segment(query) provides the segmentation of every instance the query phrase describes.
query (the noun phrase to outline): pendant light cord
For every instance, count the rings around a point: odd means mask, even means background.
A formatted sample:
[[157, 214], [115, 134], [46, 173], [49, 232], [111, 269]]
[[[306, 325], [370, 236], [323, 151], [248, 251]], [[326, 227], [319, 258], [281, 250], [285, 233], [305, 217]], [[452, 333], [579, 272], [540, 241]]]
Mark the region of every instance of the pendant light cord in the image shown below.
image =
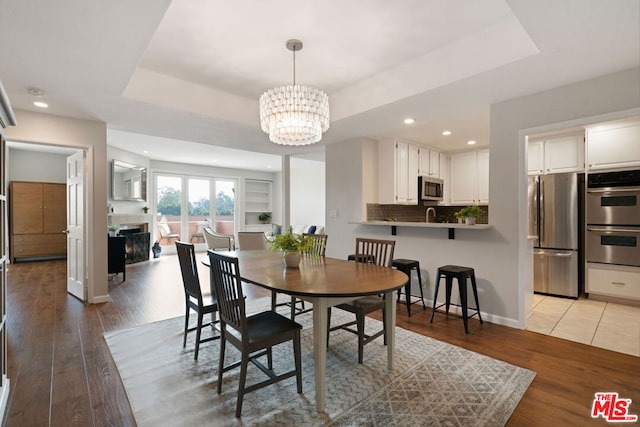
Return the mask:
[[296, 50], [295, 47], [291, 50], [293, 50], [293, 83], [294, 87], [296, 83], [296, 77], [295, 79], [296, 74], [295, 59]]

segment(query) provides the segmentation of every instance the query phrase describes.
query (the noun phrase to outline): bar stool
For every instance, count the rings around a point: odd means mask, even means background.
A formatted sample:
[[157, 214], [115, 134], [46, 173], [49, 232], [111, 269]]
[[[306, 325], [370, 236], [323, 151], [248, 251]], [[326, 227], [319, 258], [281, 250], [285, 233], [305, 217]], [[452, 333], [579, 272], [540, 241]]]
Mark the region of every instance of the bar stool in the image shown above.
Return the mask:
[[[411, 318], [411, 305], [416, 303], [422, 300], [423, 309], [426, 309], [426, 305], [424, 299], [421, 277], [419, 262], [417, 260], [403, 259], [394, 259], [392, 262], [392, 267], [394, 267], [398, 270], [404, 272], [409, 278], [404, 290], [408, 315]], [[420, 296], [420, 300], [418, 300], [411, 302], [411, 288], [412, 270], [416, 269], [419, 282]], [[397, 300], [399, 303], [402, 292], [399, 288]]]
[[[374, 263], [375, 265], [375, 257], [374, 255], [366, 254], [360, 254], [358, 257], [358, 262], [367, 263]], [[356, 254], [349, 254], [347, 258], [348, 261], [355, 261], [356, 259]]]
[[[430, 321], [432, 323], [436, 309], [446, 305], [446, 314], [448, 315], [450, 305], [461, 307], [462, 311], [462, 316], [464, 324], [465, 332], [468, 333], [468, 318], [477, 314], [481, 324], [483, 323], [480, 312], [477, 291], [474, 268], [452, 265], [447, 265], [438, 268], [436, 272], [437, 277], [433, 302], [433, 308]], [[471, 307], [475, 312], [468, 316], [467, 291], [466, 286], [467, 282], [467, 278], [471, 278], [471, 284], [474, 296], [476, 307]], [[436, 305], [440, 279], [443, 276], [446, 280], [446, 302], [437, 306]], [[457, 279], [461, 303], [460, 305], [450, 303], [453, 280], [455, 278]]]

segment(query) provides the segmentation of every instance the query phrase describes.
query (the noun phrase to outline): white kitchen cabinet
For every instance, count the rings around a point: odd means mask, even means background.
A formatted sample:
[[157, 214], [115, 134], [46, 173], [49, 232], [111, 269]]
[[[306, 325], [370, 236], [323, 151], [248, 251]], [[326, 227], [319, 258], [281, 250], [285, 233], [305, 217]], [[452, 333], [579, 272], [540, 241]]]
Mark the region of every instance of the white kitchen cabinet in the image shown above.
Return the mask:
[[580, 172], [584, 171], [584, 135], [582, 134], [561, 137], [545, 140], [544, 155], [545, 173], [550, 174], [554, 173], [575, 172]]
[[640, 268], [629, 266], [613, 265], [594, 263], [587, 263], [587, 280], [585, 290], [591, 296], [600, 295], [604, 296], [634, 300], [640, 300]]
[[418, 189], [417, 188], [417, 179], [419, 171], [419, 146], [400, 140], [386, 140], [379, 142], [378, 149], [378, 203], [383, 204], [417, 204]]
[[527, 163], [528, 161], [528, 175], [539, 175], [544, 174], [544, 140], [539, 140], [537, 141], [529, 141], [528, 144]]
[[587, 131], [587, 161], [589, 170], [595, 170], [634, 167], [640, 166], [640, 124], [632, 124], [624, 126], [603, 128], [597, 127]]
[[408, 146], [407, 172], [408, 178], [406, 203], [411, 204], [418, 204], [418, 185], [419, 159], [419, 149], [416, 145], [410, 144]]
[[489, 199], [489, 149], [452, 154], [450, 164], [450, 204], [487, 204]]
[[584, 151], [584, 137], [583, 132], [579, 134], [556, 136], [539, 140], [533, 140], [528, 143], [528, 173], [531, 175], [537, 175], [570, 172], [580, 172], [584, 171]]
[[427, 147], [419, 147], [419, 175], [432, 177], [441, 178], [440, 158], [441, 154], [437, 151], [430, 149]]
[[409, 174], [408, 169], [409, 147], [408, 143], [400, 141], [396, 141], [395, 160], [395, 203], [406, 203], [408, 196], [408, 178]]
[[476, 152], [476, 190], [477, 204], [488, 204], [489, 200], [489, 149], [484, 150], [480, 150]]
[[439, 178], [444, 179], [443, 196], [443, 200], [439, 204], [446, 205], [450, 203], [450, 177], [449, 173], [450, 167], [450, 161], [448, 156], [442, 153], [441, 152], [439, 156], [440, 160], [440, 174]]

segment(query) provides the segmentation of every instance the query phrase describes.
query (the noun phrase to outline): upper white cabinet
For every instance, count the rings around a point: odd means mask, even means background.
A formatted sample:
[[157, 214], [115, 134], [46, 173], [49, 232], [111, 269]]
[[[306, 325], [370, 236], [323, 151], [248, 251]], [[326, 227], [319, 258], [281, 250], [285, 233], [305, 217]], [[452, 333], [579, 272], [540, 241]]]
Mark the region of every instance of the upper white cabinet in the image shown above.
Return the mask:
[[401, 140], [385, 140], [379, 142], [378, 149], [378, 202], [382, 204], [418, 204], [418, 192], [417, 183], [420, 172], [421, 158], [423, 147]]
[[587, 153], [588, 169], [593, 170], [634, 167], [640, 166], [640, 124], [628, 124], [630, 125], [615, 127], [596, 127], [587, 131]]
[[489, 149], [452, 154], [450, 166], [450, 200], [451, 204], [487, 204], [489, 200]]
[[418, 185], [419, 159], [419, 149], [416, 145], [410, 144], [408, 146], [408, 157], [407, 162], [408, 168], [407, 172], [408, 178], [406, 203], [411, 204], [418, 204]]
[[441, 178], [441, 170], [440, 166], [441, 160], [441, 154], [437, 151], [430, 149], [426, 147], [419, 147], [419, 175], [432, 177]]
[[528, 168], [528, 175], [538, 175], [544, 173], [544, 140], [539, 140], [537, 141], [528, 141], [528, 152], [527, 156]]
[[531, 175], [561, 173], [566, 172], [577, 172], [584, 171], [584, 160], [585, 156], [584, 143], [584, 134], [577, 134], [551, 137], [539, 140], [533, 140], [528, 143], [528, 173]]

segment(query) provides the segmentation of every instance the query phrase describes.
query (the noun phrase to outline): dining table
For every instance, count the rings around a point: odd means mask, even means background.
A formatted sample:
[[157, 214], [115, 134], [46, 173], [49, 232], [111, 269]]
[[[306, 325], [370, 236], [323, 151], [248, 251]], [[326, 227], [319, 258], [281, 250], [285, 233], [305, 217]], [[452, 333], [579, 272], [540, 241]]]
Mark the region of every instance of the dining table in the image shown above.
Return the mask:
[[[238, 258], [241, 280], [264, 288], [274, 292], [290, 295], [308, 302], [312, 304], [315, 394], [316, 408], [318, 412], [324, 412], [326, 396], [327, 323], [329, 307], [350, 301], [363, 296], [385, 294], [385, 306], [387, 349], [387, 368], [392, 371], [393, 367], [395, 337], [396, 303], [394, 292], [405, 285], [409, 278], [406, 274], [393, 268], [383, 267], [374, 264], [356, 262], [327, 257], [303, 256], [298, 268], [285, 268], [282, 253], [263, 250], [239, 250], [237, 251], [215, 251], [224, 255]], [[204, 265], [210, 265], [208, 256], [203, 259]]]

